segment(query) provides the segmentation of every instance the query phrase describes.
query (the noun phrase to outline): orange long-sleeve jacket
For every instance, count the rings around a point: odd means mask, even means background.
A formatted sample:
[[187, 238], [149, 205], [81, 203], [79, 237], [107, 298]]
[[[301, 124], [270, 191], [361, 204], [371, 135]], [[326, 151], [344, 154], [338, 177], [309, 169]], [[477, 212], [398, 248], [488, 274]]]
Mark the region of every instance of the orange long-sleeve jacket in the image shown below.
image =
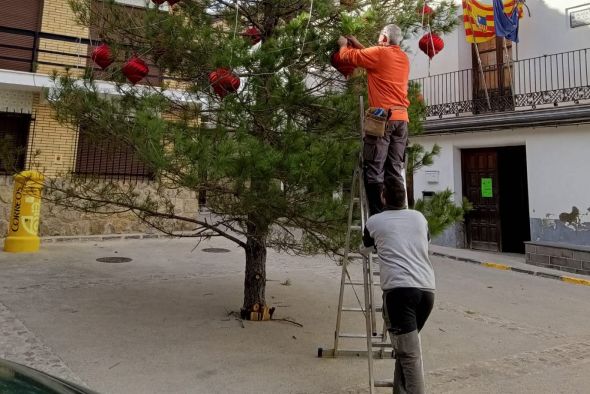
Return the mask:
[[349, 47], [341, 47], [340, 52], [341, 59], [349, 62], [355, 66], [365, 68], [368, 75], [368, 88], [369, 106], [376, 107], [393, 110], [389, 120], [409, 121], [407, 110], [410, 103], [407, 97], [410, 66], [409, 58], [400, 47], [395, 45], [388, 46], [378, 46], [362, 49], [357, 49]]

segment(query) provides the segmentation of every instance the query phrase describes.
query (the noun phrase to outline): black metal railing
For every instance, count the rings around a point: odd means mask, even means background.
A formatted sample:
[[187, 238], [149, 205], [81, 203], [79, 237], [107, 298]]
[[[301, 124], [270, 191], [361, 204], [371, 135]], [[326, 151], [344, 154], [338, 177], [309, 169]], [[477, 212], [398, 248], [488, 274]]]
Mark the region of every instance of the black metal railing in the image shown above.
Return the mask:
[[[107, 77], [107, 74], [94, 65], [90, 58], [90, 51], [93, 46], [100, 44], [97, 40], [81, 37], [74, 37], [65, 35], [8, 27], [0, 25], [0, 69], [6, 69], [19, 71], [36, 72], [41, 65], [59, 68], [82, 68], [89, 67], [94, 69], [96, 78]], [[163, 75], [153, 62], [147, 60], [150, 71], [146, 80], [153, 84], [161, 82]], [[58, 46], [60, 43], [79, 44], [78, 50], [73, 52], [69, 51], [46, 49]], [[48, 60], [52, 54], [61, 61]]]
[[590, 48], [514, 61], [507, 63], [462, 70], [420, 78], [413, 81], [420, 84], [422, 95], [427, 106], [426, 118], [452, 116], [460, 116], [464, 114], [477, 114], [524, 109], [534, 109], [540, 106], [556, 106], [567, 103], [577, 104], [584, 100], [590, 100]]
[[114, 137], [98, 139], [87, 133], [84, 127], [80, 127], [76, 146], [73, 166], [73, 173], [79, 178], [95, 178], [122, 181], [145, 180], [153, 179], [154, 173], [150, 167], [140, 158], [133, 147], [124, 141]]

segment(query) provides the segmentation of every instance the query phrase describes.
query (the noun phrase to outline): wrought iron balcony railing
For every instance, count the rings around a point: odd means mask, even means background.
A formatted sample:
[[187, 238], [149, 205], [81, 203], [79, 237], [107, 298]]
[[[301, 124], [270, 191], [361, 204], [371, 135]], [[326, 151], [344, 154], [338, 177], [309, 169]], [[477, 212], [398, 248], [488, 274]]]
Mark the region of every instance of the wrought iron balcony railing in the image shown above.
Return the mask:
[[[109, 73], [103, 71], [90, 60], [90, 55], [93, 45], [98, 45], [98, 41], [82, 37], [75, 37], [59, 34], [0, 26], [0, 69], [4, 69], [29, 72], [34, 72], [51, 75], [53, 70], [76, 69], [84, 70], [87, 66], [93, 68], [95, 75], [98, 79], [108, 78]], [[148, 59], [148, 64], [150, 72], [146, 79], [151, 84], [159, 84], [163, 77], [159, 69]]]
[[549, 106], [558, 106], [562, 104], [578, 104], [590, 99], [590, 77], [589, 66], [590, 48], [513, 61], [509, 63], [462, 70], [413, 80], [420, 84], [422, 95], [427, 106], [427, 119], [433, 119], [454, 116], [463, 116], [506, 111], [533, 109]]

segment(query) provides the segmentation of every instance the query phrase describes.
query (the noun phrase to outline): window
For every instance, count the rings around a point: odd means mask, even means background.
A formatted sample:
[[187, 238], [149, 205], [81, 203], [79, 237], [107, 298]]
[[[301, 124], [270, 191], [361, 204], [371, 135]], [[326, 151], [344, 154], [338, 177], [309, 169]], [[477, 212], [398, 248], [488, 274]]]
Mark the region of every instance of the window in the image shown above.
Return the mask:
[[23, 170], [25, 166], [26, 151], [31, 119], [30, 115], [26, 115], [5, 113], [0, 113], [0, 174], [9, 174]]
[[137, 7], [142, 8], [150, 7], [153, 8], [157, 7], [162, 10], [166, 10], [166, 12], [169, 8], [168, 4], [165, 3], [159, 6], [158, 6], [150, 0], [115, 0], [115, 2], [119, 4]]
[[132, 147], [126, 143], [112, 138], [98, 141], [81, 127], [79, 134], [75, 167], [75, 173], [81, 175], [87, 175], [98, 176], [116, 180], [128, 180], [140, 178], [153, 178], [153, 173], [145, 163], [141, 161]]
[[33, 64], [35, 57], [35, 53], [37, 34], [39, 30], [42, 1], [36, 0], [22, 0], [17, 3], [11, 4], [3, 4], [0, 14], [0, 69], [6, 69], [29, 72], [33, 71]]

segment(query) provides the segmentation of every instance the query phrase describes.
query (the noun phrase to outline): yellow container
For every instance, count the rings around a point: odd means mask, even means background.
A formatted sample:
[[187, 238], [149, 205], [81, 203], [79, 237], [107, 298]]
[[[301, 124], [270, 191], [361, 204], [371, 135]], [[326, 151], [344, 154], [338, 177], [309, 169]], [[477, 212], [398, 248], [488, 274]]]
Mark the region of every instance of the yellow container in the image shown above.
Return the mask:
[[35, 171], [23, 171], [15, 176], [15, 181], [12, 210], [8, 227], [8, 233], [4, 245], [5, 252], [35, 252], [39, 250], [40, 243], [40, 239], [38, 235], [41, 203], [41, 194], [43, 187], [44, 176], [40, 173]]

